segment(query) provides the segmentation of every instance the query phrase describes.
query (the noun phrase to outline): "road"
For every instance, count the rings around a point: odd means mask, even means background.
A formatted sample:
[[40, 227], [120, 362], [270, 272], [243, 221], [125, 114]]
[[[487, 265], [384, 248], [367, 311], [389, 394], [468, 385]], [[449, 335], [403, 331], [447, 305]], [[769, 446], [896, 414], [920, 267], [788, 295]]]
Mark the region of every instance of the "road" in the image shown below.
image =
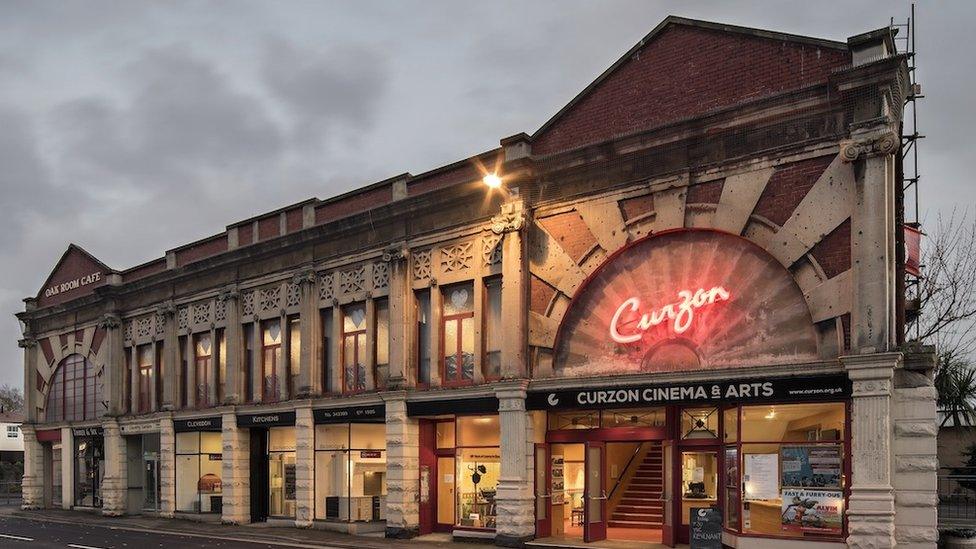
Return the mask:
[[1, 517], [0, 522], [0, 546], [4, 549], [150, 549], [158, 548], [173, 549], [219, 548], [224, 549], [282, 549], [282, 545], [273, 545], [262, 542], [252, 542], [137, 531], [125, 530], [114, 527], [39, 521], [16, 517]]

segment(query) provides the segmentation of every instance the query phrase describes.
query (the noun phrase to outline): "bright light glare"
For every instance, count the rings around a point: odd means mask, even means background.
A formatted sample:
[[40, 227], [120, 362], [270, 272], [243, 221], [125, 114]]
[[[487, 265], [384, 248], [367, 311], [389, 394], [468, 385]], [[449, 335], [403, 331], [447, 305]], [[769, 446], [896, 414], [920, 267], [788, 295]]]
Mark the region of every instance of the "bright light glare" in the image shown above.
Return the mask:
[[501, 186], [502, 182], [501, 178], [494, 173], [490, 173], [484, 176], [483, 181], [489, 188], [497, 188]]

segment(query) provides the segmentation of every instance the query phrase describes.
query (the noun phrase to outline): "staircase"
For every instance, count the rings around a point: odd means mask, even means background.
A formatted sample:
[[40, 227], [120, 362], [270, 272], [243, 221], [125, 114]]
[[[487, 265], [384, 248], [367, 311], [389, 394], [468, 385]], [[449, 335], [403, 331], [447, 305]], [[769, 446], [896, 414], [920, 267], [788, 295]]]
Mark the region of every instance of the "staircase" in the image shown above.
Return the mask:
[[641, 462], [637, 464], [633, 475], [630, 479], [617, 505], [612, 511], [608, 526], [620, 528], [660, 528], [663, 523], [663, 501], [661, 500], [663, 487], [663, 451], [660, 442], [650, 442], [651, 446]]

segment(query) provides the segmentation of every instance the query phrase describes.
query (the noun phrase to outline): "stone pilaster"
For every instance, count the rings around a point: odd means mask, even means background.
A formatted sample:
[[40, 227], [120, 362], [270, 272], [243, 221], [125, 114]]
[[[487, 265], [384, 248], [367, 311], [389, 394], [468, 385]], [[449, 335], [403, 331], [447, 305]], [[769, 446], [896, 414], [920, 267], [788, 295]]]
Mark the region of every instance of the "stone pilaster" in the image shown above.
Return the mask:
[[411, 326], [413, 326], [410, 288], [407, 276], [408, 270], [407, 260], [409, 253], [404, 243], [386, 248], [382, 259], [388, 263], [389, 273], [389, 312], [390, 318], [389, 335], [390, 339], [388, 388], [396, 390], [411, 386], [415, 383], [417, 375], [410, 373], [409, 358], [415, 356], [414, 338], [409, 336], [413, 333]]
[[34, 422], [38, 421], [39, 398], [41, 398], [36, 385], [37, 355], [37, 341], [29, 335], [18, 341], [18, 346], [24, 350], [24, 400], [25, 420], [28, 422]]
[[419, 531], [419, 426], [417, 420], [407, 416], [406, 393], [402, 391], [383, 393], [386, 407], [387, 479], [387, 504], [386, 537], [403, 539], [416, 536]]
[[499, 400], [499, 413], [501, 444], [501, 469], [496, 497], [497, 509], [497, 532], [495, 540], [496, 545], [508, 547], [520, 547], [535, 534], [533, 475], [534, 465], [532, 439], [532, 423], [529, 419], [525, 404], [527, 381], [504, 383], [496, 387], [496, 394]]
[[314, 448], [315, 426], [310, 401], [296, 409], [296, 422], [295, 426], [296, 442], [296, 519], [295, 523], [297, 527], [306, 528], [312, 526], [314, 518], [315, 457]]
[[222, 303], [225, 310], [226, 325], [224, 333], [225, 341], [225, 373], [226, 379], [220, 380], [224, 384], [223, 393], [223, 404], [238, 404], [242, 402], [244, 376], [242, 374], [245, 362], [242, 353], [242, 331], [239, 313], [238, 301], [238, 293], [235, 287], [222, 289], [217, 298]]
[[103, 316], [99, 324], [99, 329], [105, 330], [105, 336], [102, 344], [107, 349], [105, 366], [103, 372], [103, 384], [105, 397], [108, 402], [107, 416], [117, 416], [125, 413], [124, 406], [125, 399], [124, 390], [125, 386], [124, 379], [127, 374], [125, 370], [125, 353], [121, 321], [118, 315], [109, 313]]
[[175, 435], [172, 417], [162, 417], [160, 421], [160, 462], [159, 466], [160, 486], [160, 514], [165, 517], [173, 517], [176, 509], [175, 492]]
[[525, 270], [525, 262], [522, 229], [525, 224], [525, 214], [521, 199], [503, 204], [501, 214], [492, 218], [489, 230], [502, 236], [502, 295], [501, 312], [504, 323], [502, 338], [501, 365], [501, 377], [507, 379], [520, 378], [525, 377], [527, 370], [525, 362], [527, 328], [525, 318], [526, 313], [524, 280]]
[[223, 459], [222, 463], [223, 489], [223, 499], [222, 522], [228, 524], [246, 524], [250, 522], [250, 431], [245, 428], [238, 428], [236, 421], [236, 415], [232, 412], [222, 414], [222, 439]]
[[75, 460], [74, 457], [75, 447], [72, 429], [64, 426], [61, 430], [62, 449], [61, 462], [62, 495], [61, 500], [63, 509], [70, 510], [74, 505], [74, 489], [75, 481], [74, 464]]
[[299, 398], [305, 398], [321, 393], [320, 381], [321, 379], [322, 355], [321, 320], [318, 304], [319, 300], [316, 273], [312, 270], [306, 270], [294, 276], [293, 283], [299, 285], [300, 297], [300, 323], [301, 340], [299, 373], [295, 396]]
[[38, 442], [34, 425], [25, 424], [20, 427], [24, 441], [24, 474], [22, 480], [22, 509], [28, 510], [33, 509], [39, 509], [44, 507], [44, 472], [43, 468], [44, 458], [42, 445]]
[[179, 343], [177, 330], [176, 313], [176, 308], [172, 302], [167, 302], [156, 309], [156, 320], [163, 323], [162, 358], [162, 379], [157, 380], [157, 383], [162, 383], [162, 399], [157, 409], [167, 411], [176, 410], [178, 403], [178, 379], [180, 367], [178, 347]]
[[103, 431], [104, 464], [105, 470], [101, 486], [102, 506], [102, 516], [121, 516], [125, 514], [127, 503], [127, 460], [125, 443], [120, 431], [119, 425], [116, 419], [112, 418], [104, 421], [102, 425]]
[[892, 483], [892, 438], [891, 411], [894, 372], [901, 362], [900, 352], [840, 357], [853, 383], [851, 432], [852, 478], [847, 514], [849, 535], [847, 541], [849, 547], [877, 549], [895, 547], [895, 498]]

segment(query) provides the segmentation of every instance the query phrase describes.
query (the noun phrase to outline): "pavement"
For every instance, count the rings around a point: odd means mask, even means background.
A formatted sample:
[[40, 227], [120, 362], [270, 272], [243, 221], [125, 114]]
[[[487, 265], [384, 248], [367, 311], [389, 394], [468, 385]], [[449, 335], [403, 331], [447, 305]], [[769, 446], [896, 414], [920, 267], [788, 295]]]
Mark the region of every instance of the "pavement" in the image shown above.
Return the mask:
[[[444, 549], [458, 546], [450, 541], [412, 540], [390, 540], [377, 536], [358, 536], [320, 530], [258, 525], [239, 526], [174, 519], [147, 517], [105, 517], [91, 513], [59, 510], [25, 511], [13, 508], [1, 508], [0, 513], [0, 547], [7, 549], [123, 549], [127, 548], [146, 549], [154, 548], [179, 549], [213, 548], [228, 549], [272, 549], [284, 547], [296, 547], [314, 549], [385, 549], [397, 547], [412, 549]], [[464, 544], [475, 549], [481, 544]]]

